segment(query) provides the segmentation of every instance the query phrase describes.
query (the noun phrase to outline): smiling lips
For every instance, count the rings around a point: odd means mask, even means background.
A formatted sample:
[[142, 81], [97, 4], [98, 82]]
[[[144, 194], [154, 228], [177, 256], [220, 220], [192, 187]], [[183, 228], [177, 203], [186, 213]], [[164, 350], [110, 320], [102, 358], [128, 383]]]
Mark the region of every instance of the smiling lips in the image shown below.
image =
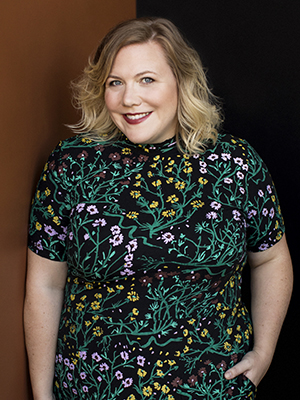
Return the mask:
[[146, 113], [128, 114], [123, 114], [123, 117], [127, 123], [132, 124], [138, 124], [144, 121], [150, 116], [152, 112], [146, 112]]

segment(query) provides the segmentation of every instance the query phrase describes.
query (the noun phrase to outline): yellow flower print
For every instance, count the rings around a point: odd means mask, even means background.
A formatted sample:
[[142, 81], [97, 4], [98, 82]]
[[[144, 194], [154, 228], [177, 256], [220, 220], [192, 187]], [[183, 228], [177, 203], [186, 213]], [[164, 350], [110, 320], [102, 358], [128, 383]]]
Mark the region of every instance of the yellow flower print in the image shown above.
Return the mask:
[[166, 181], [167, 184], [173, 183], [174, 179], [173, 177], [169, 177]]
[[59, 220], [59, 218], [60, 217], [56, 216], [54, 218], [53, 216], [53, 221], [56, 225], [60, 225], [61, 224]]
[[152, 182], [152, 185], [155, 187], [159, 187], [162, 183], [160, 179], [157, 180]]
[[168, 197], [166, 201], [166, 202], [170, 202], [173, 203], [178, 202], [179, 199], [178, 198], [174, 193], [173, 195], [169, 196]]
[[225, 312], [224, 314], [223, 312], [219, 314], [219, 316], [221, 319], [225, 318], [226, 314], [225, 316]]
[[204, 329], [203, 330], [200, 335], [203, 337], [205, 337], [207, 335], [208, 331], [206, 328]]
[[184, 329], [183, 334], [185, 337], [189, 334], [189, 331], [186, 329]]
[[141, 178], [141, 174], [137, 174], [135, 177], [135, 179], [140, 179]]
[[191, 202], [192, 207], [195, 208], [199, 208], [203, 207], [203, 206], [205, 203], [199, 200], [195, 200]]
[[271, 198], [271, 199], [275, 204], [276, 199], [275, 195], [272, 195]]
[[200, 177], [198, 181], [200, 184], [204, 185], [208, 183], [208, 180], [202, 177]]
[[147, 373], [146, 371], [140, 368], [139, 367], [137, 374], [142, 377], [145, 377]]
[[232, 139], [231, 138], [232, 143], [236, 144], [237, 143], [236, 140]]
[[155, 168], [157, 165], [157, 163], [154, 163], [150, 165], [150, 167]]
[[279, 231], [276, 236], [276, 240], [278, 240], [279, 241], [282, 237], [282, 231]]
[[86, 307], [81, 303], [76, 303], [77, 308], [76, 306], [77, 310], [81, 311]]
[[54, 213], [53, 209], [51, 205], [50, 204], [47, 208], [48, 211], [52, 216]]
[[188, 174], [192, 172], [193, 170], [193, 168], [191, 167], [186, 167], [188, 168], [184, 168], [183, 171]]
[[99, 310], [101, 306], [100, 307], [100, 302], [96, 301], [95, 301], [91, 303], [91, 308], [94, 310]]
[[133, 308], [132, 311], [133, 315], [137, 315], [136, 316], [139, 314], [139, 310], [137, 308]]
[[170, 394], [169, 394], [167, 398], [167, 400], [175, 400], [174, 396]]
[[154, 387], [156, 390], [160, 390], [161, 389], [161, 385], [157, 382], [154, 382]]
[[150, 397], [152, 394], [152, 388], [149, 386], [145, 387], [143, 387], [143, 395], [147, 397]]
[[187, 343], [190, 344], [194, 341], [192, 339], [190, 336], [187, 340]]
[[162, 390], [163, 393], [167, 394], [170, 390], [170, 389], [167, 385], [163, 385], [161, 390]]
[[[250, 336], [249, 334], [249, 330], [246, 330], [244, 333], [246, 339], [248, 340]], [[238, 343], [240, 343], [239, 341]]]
[[233, 330], [232, 328], [228, 328], [227, 331], [228, 334], [231, 335]]
[[170, 167], [166, 169], [167, 174], [168, 173], [171, 173], [173, 169], [174, 168]]
[[93, 333], [94, 335], [99, 337], [100, 336], [103, 334], [103, 329], [99, 327], [97, 327], [93, 328], [94, 333], [93, 331]]
[[221, 303], [217, 303], [216, 309], [219, 311], [221, 309], [222, 305]]
[[176, 361], [174, 360], [168, 360], [168, 364], [171, 366], [175, 365], [176, 363]]
[[73, 294], [71, 294], [70, 297], [71, 301], [74, 301], [76, 296]]
[[39, 231], [42, 229], [42, 225], [38, 222], [36, 222], [36, 226], [35, 224], [36, 228], [36, 230], [40, 230]]
[[137, 198], [141, 196], [141, 194], [139, 190], [132, 190], [130, 193], [130, 194], [133, 198]]
[[112, 288], [108, 287], [107, 286], [107, 291], [108, 293], [112, 293], [116, 291]]
[[253, 331], [252, 326], [251, 324], [248, 324], [248, 328], [250, 332], [251, 335]]
[[122, 150], [122, 154], [126, 155], [130, 155], [131, 153], [131, 152], [130, 148], [123, 148]]
[[127, 217], [131, 219], [136, 219], [138, 216], [140, 214], [134, 211], [130, 211], [130, 212], [126, 214]]
[[76, 332], [76, 327], [73, 323], [70, 327], [70, 333], [73, 334]]
[[36, 195], [36, 197], [39, 201], [40, 197], [40, 190], [37, 190]]
[[123, 290], [124, 288], [124, 286], [122, 285], [118, 285], [115, 287], [119, 290]]
[[162, 212], [162, 216], [166, 217], [170, 217], [175, 215], [176, 214], [175, 210], [171, 209], [173, 210], [166, 210]]
[[85, 321], [85, 324], [87, 327], [91, 325], [93, 323], [90, 321]]
[[158, 369], [156, 373], [159, 377], [165, 376], [164, 375], [163, 371]]
[[58, 389], [59, 387], [59, 385], [57, 381], [55, 381], [55, 385]]
[[134, 302], [139, 300], [139, 296], [135, 291], [132, 291], [127, 293], [128, 295], [127, 297], [129, 300]]
[[241, 330], [241, 326], [239, 325], [237, 325], [237, 330], [240, 331]]
[[80, 298], [83, 302], [85, 300], [87, 296], [85, 295]]
[[152, 201], [152, 202], [149, 207], [152, 208], [156, 208], [157, 207], [159, 203], [156, 201]]
[[190, 325], [194, 324], [195, 321], [197, 321], [193, 318], [187, 321]]
[[226, 342], [224, 344], [224, 349], [228, 351], [228, 352], [231, 351], [232, 347], [230, 343]]
[[175, 183], [175, 188], [179, 190], [183, 190], [184, 189], [186, 185], [185, 182], [181, 181], [179, 181]]
[[156, 155], [153, 159], [154, 161], [158, 161], [160, 159], [160, 155]]
[[100, 318], [99, 315], [96, 315], [91, 318], [96, 321], [97, 320]]
[[147, 175], [149, 178], [153, 177], [153, 174], [150, 170], [149, 172], [148, 170]]
[[141, 181], [137, 181], [133, 186], [138, 187], [142, 186], [141, 185]]
[[93, 284], [89, 282], [87, 282], [86, 281], [85, 286], [87, 290], [92, 290], [93, 288]]
[[241, 343], [242, 336], [240, 334], [236, 334], [238, 335], [235, 335], [236, 341], [237, 343]]
[[44, 174], [42, 179], [44, 180], [42, 181], [46, 181], [47, 177], [46, 174]]
[[184, 353], [187, 353], [189, 350], [189, 348], [186, 344], [183, 350]]
[[164, 366], [163, 365], [163, 362], [161, 360], [157, 360], [156, 364], [160, 367]]
[[128, 400], [136, 400], [136, 397], [132, 394], [128, 396], [127, 399]]
[[82, 142], [85, 143], [89, 144], [90, 143], [93, 141], [91, 139], [83, 138], [82, 137]]
[[51, 192], [49, 188], [47, 187], [45, 191], [45, 195], [48, 196], [49, 196]]
[[102, 298], [102, 294], [101, 293], [97, 293], [93, 296], [98, 299]]
[[180, 351], [175, 351], [174, 356], [179, 357], [181, 355]]

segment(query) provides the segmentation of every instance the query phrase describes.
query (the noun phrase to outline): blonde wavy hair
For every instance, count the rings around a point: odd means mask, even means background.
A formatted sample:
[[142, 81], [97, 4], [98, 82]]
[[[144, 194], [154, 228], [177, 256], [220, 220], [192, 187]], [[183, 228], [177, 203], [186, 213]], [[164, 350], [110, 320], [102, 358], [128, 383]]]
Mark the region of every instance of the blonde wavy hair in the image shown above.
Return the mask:
[[178, 127], [176, 134], [177, 146], [183, 153], [194, 154], [203, 152], [209, 142], [216, 143], [218, 130], [222, 120], [220, 107], [216, 98], [210, 91], [202, 64], [198, 54], [184, 39], [174, 24], [169, 20], [162, 18], [139, 18], [122, 22], [109, 31], [100, 44], [93, 59], [89, 59], [88, 64], [78, 81], [72, 83], [74, 94], [74, 104], [81, 112], [81, 120], [75, 125], [70, 126], [75, 133], [83, 133], [90, 138], [106, 143], [117, 140], [122, 134], [112, 120], [106, 107], [104, 96], [105, 92], [105, 84], [116, 56], [120, 49], [128, 45], [145, 43], [153, 41], [159, 44], [164, 51], [168, 63], [172, 70], [177, 82], [178, 90], [178, 107], [177, 111]]

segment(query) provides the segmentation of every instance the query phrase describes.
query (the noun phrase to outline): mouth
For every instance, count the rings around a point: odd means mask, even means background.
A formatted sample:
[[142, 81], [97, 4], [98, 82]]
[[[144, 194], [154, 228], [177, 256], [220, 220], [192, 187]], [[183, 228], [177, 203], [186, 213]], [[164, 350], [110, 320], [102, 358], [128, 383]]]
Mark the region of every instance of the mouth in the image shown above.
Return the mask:
[[126, 119], [124, 120], [130, 124], [138, 124], [146, 120], [152, 113], [153, 112], [145, 112], [145, 113], [127, 114], [123, 114], [123, 118]]

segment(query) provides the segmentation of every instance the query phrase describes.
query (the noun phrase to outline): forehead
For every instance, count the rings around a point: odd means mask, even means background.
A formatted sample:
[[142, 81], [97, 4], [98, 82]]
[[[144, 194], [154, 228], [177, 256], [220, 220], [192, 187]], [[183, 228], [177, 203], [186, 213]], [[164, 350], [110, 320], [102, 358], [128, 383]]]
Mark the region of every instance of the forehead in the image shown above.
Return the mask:
[[171, 68], [170, 68], [166, 58], [165, 53], [161, 45], [156, 42], [153, 41], [144, 43], [128, 45], [120, 49], [116, 56], [112, 66], [111, 72], [124, 71], [130, 71], [135, 72], [139, 70], [144, 70], [155, 69], [157, 73], [171, 72]]

